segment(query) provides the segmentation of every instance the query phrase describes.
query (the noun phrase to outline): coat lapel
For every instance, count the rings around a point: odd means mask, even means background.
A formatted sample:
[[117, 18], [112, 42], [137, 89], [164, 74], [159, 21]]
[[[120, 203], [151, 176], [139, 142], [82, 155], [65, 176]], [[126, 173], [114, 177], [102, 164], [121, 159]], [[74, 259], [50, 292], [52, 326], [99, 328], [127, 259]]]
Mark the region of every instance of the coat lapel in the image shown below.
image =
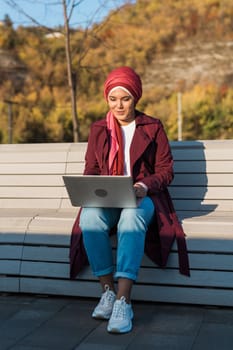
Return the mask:
[[146, 122], [144, 117], [143, 119], [143, 115], [138, 115], [136, 118], [136, 127], [135, 131], [130, 148], [131, 169], [133, 169], [133, 167], [136, 162], [141, 156], [150, 143], [151, 141], [150, 136], [146, 133], [145, 129], [145, 125], [150, 125]]

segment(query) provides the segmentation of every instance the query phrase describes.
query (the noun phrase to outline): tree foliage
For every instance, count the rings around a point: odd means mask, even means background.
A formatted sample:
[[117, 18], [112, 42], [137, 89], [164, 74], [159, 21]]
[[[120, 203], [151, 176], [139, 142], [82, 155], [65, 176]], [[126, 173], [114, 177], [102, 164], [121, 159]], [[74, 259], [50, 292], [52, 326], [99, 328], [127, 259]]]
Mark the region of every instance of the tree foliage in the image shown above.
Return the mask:
[[[144, 78], [146, 72], [151, 71], [154, 60], [164, 53], [168, 54], [180, 43], [187, 43], [193, 40], [204, 41], [232, 40], [233, 5], [227, 0], [195, 0], [191, 2], [184, 0], [151, 1], [147, 0], [139, 0], [134, 4], [125, 4], [120, 11], [111, 13], [100, 23], [86, 29], [72, 29], [70, 42], [75, 70], [80, 136], [80, 141], [87, 141], [90, 124], [104, 116], [107, 109], [103, 96], [103, 82], [109, 70], [120, 65], [131, 65]], [[73, 140], [72, 131], [72, 119], [69, 92], [67, 84], [66, 56], [63, 37], [60, 28], [54, 28], [54, 32], [60, 32], [58, 36], [51, 36], [43, 27], [19, 27], [15, 30], [10, 19], [7, 15], [0, 26], [0, 53], [7, 54], [11, 63], [10, 67], [0, 65], [1, 74], [0, 85], [0, 143], [8, 143], [8, 101], [12, 101], [13, 127], [13, 142], [68, 142]], [[184, 89], [182, 93], [183, 139], [208, 139], [233, 138], [233, 85], [227, 84], [220, 86], [213, 82], [202, 85], [198, 82], [191, 87]], [[166, 92], [162, 87], [155, 84], [152, 88], [146, 90], [138, 106], [147, 113], [161, 119], [171, 140], [177, 139], [177, 90]]]

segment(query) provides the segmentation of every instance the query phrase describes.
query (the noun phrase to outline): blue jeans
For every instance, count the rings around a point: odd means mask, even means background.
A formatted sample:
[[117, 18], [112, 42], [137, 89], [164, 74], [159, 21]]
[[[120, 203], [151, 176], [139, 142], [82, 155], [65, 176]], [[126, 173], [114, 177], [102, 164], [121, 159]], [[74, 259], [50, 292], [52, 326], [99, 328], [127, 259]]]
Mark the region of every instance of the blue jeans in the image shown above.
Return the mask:
[[80, 219], [80, 226], [83, 234], [84, 244], [91, 267], [94, 275], [99, 277], [114, 272], [114, 266], [112, 252], [112, 248], [109, 233], [110, 229], [117, 225], [117, 246], [116, 267], [115, 278], [126, 278], [136, 280], [138, 272], [144, 252], [145, 235], [149, 225], [154, 215], [154, 205], [152, 201], [149, 197], [144, 197], [139, 203], [137, 208], [128, 208], [124, 209], [118, 208], [82, 208]]

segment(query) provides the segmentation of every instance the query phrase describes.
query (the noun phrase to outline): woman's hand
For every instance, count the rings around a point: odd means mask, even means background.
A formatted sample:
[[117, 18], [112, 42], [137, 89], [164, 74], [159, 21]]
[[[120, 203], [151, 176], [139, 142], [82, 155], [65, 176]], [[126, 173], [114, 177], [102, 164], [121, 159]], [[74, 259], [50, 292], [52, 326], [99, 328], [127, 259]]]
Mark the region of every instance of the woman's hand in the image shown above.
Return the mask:
[[145, 197], [147, 194], [147, 186], [141, 183], [135, 183], [134, 186], [136, 197], [141, 198]]

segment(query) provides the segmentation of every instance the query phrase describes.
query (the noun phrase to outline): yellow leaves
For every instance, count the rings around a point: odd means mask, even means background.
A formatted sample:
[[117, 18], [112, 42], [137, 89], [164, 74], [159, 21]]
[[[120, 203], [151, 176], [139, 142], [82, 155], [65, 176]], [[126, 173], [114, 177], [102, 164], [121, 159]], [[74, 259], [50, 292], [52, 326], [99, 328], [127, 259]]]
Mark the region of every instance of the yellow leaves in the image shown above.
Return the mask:
[[37, 93], [34, 91], [30, 92], [27, 96], [27, 101], [30, 105], [30, 103], [35, 103], [37, 100]]
[[184, 93], [183, 94], [183, 107], [188, 110], [194, 106], [196, 106], [204, 101], [205, 101], [205, 103], [214, 105], [217, 101], [219, 96], [219, 90], [216, 86], [212, 84], [209, 84], [204, 86], [202, 85], [195, 85], [193, 89]]
[[[91, 122], [104, 116], [107, 108], [103, 96], [103, 82], [110, 69], [123, 65], [131, 65], [144, 79], [152, 73], [153, 65], [157, 58], [161, 59], [163, 51], [167, 54], [162, 57], [167, 57], [176, 44], [182, 42], [182, 46], [196, 41], [200, 44], [208, 38], [214, 41], [228, 39], [233, 40], [232, 28], [233, 4], [230, 0], [165, 0], [137, 0], [135, 4], [127, 5], [98, 25], [91, 27], [86, 31], [79, 29], [71, 31], [71, 44], [73, 71], [77, 80], [77, 97], [78, 115], [82, 140], [86, 140]], [[69, 140], [71, 133], [71, 105], [67, 79], [66, 58], [63, 37], [47, 39], [45, 32], [40, 28], [28, 28], [20, 27], [16, 30], [0, 28], [0, 45], [12, 44], [28, 70], [18, 89], [13, 89], [18, 81], [6, 80], [0, 87], [0, 93], [3, 98], [11, 98], [19, 104], [14, 106], [14, 141], [26, 142], [36, 137], [36, 129], [42, 129], [38, 139], [58, 141]], [[166, 83], [155, 81], [150, 82], [150, 88], [146, 88], [138, 107], [147, 113], [161, 119], [164, 124], [170, 139], [177, 139], [177, 91], [182, 91], [182, 108], [184, 120], [183, 137], [187, 139], [205, 137], [227, 137], [232, 129], [233, 101], [232, 90], [228, 87], [220, 91], [215, 85], [197, 85], [187, 91], [186, 79], [181, 76], [176, 86], [171, 83], [173, 91], [166, 89]], [[0, 119], [0, 126], [3, 134], [2, 139], [6, 143], [7, 115], [6, 106], [0, 107], [0, 112], [4, 114], [4, 123]], [[185, 69], [174, 65], [170, 69]], [[163, 79], [164, 70], [159, 76]], [[218, 127], [221, 119], [222, 127]], [[168, 75], [168, 81], [173, 78]]]
[[[183, 140], [208, 139], [233, 138], [233, 89], [224, 90], [224, 95], [221, 89], [212, 84], [209, 84], [205, 86], [197, 85], [192, 89], [182, 93], [181, 98], [183, 126], [182, 134]], [[143, 109], [148, 114], [158, 118], [162, 121], [164, 125], [170, 140], [177, 140], [178, 134], [178, 93], [174, 93], [169, 97], [164, 97], [165, 91], [154, 88], [149, 89], [151, 90], [146, 91], [144, 96], [140, 102], [138, 107]]]

